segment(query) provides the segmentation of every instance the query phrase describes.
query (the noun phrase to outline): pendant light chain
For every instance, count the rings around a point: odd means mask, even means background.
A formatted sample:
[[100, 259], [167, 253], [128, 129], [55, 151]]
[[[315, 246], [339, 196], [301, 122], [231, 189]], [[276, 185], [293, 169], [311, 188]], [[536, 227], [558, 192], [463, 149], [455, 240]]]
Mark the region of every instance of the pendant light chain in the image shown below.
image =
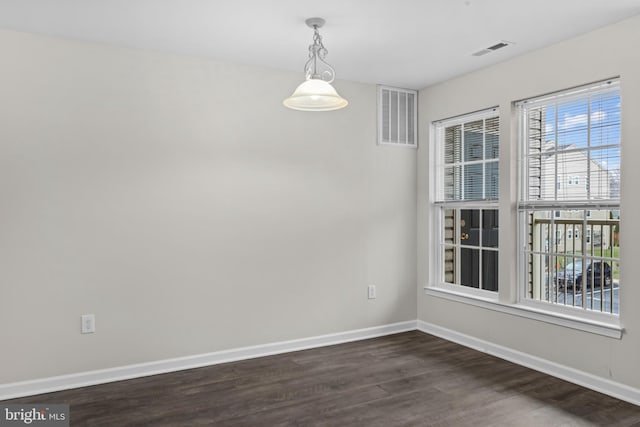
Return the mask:
[[[306, 79], [321, 79], [326, 81], [329, 83], [333, 82], [335, 78], [335, 72], [332, 66], [325, 61], [325, 57], [327, 56], [328, 52], [322, 41], [322, 37], [319, 33], [318, 26], [314, 24], [313, 29], [314, 29], [313, 44], [309, 45], [309, 59], [305, 65], [305, 71]], [[326, 69], [319, 73], [318, 70], [318, 62], [319, 60]]]

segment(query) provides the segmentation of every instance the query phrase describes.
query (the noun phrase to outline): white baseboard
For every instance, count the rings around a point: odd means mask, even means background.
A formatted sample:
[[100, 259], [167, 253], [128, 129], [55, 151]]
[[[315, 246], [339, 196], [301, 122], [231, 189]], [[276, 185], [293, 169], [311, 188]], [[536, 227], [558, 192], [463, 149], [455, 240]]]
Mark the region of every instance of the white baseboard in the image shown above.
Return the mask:
[[640, 390], [635, 388], [508, 348], [445, 328], [419, 320], [409, 321], [313, 337], [234, 349], [112, 368], [13, 383], [0, 384], [0, 400], [9, 399], [40, 394], [177, 371], [266, 356], [366, 339], [414, 330], [418, 330], [509, 361], [565, 380], [640, 406]]
[[640, 406], [640, 390], [605, 378], [600, 377], [566, 366], [511, 349], [445, 328], [419, 320], [416, 325], [418, 330], [500, 358], [547, 374], [588, 388]]
[[227, 350], [210, 353], [118, 367], [20, 382], [0, 384], [0, 400], [15, 398], [81, 387], [183, 370], [260, 357], [313, 348], [355, 341], [414, 330], [417, 326], [417, 321], [413, 320], [374, 327], [306, 338]]

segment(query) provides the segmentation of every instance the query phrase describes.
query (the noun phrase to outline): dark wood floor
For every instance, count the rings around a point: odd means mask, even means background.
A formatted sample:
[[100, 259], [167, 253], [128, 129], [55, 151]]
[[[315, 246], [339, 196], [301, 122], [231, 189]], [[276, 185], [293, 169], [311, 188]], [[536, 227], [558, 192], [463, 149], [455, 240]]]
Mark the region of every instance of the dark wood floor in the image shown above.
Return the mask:
[[409, 332], [374, 339], [113, 383], [2, 402], [70, 403], [72, 426], [279, 426], [283, 425], [314, 426], [640, 426], [640, 407], [607, 396], [420, 332]]

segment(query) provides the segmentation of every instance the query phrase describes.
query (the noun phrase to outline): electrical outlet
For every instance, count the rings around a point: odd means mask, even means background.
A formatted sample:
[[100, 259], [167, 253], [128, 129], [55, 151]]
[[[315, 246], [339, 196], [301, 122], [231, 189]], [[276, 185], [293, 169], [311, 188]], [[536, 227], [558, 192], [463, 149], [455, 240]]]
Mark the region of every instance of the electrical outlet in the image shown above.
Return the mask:
[[376, 286], [374, 285], [369, 285], [368, 288], [368, 299], [375, 299], [376, 297]]
[[91, 314], [81, 315], [81, 333], [84, 334], [95, 333], [95, 315]]

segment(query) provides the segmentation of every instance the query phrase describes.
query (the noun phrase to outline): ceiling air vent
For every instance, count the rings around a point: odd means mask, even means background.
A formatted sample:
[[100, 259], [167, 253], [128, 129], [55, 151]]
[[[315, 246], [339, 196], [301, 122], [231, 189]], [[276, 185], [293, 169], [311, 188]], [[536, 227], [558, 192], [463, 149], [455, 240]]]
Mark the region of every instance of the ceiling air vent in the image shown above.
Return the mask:
[[512, 42], [505, 41], [501, 41], [499, 42], [494, 44], [486, 48], [480, 50], [472, 54], [472, 56], [482, 56], [513, 44]]
[[508, 43], [502, 42], [500, 42], [496, 44], [487, 48], [488, 49], [492, 51], [494, 51], [505, 47], [508, 46]]

